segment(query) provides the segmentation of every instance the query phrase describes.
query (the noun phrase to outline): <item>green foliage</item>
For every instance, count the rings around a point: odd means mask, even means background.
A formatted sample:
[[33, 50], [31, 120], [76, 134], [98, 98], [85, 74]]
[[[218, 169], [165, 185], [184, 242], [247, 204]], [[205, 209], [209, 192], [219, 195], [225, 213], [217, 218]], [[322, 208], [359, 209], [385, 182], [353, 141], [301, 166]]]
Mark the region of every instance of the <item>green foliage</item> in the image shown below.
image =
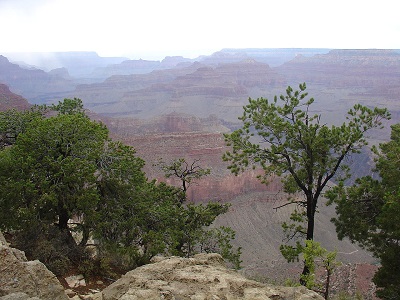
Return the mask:
[[117, 264], [109, 258], [109, 252], [107, 256], [101, 257], [98, 255], [94, 257], [87, 258], [80, 263], [78, 267], [78, 272], [86, 278], [91, 278], [95, 277], [102, 276], [106, 278], [115, 278], [115, 280], [119, 278], [121, 274], [118, 274], [119, 270], [115, 272]]
[[240, 259], [242, 251], [241, 250], [241, 246], [235, 249], [230, 242], [235, 239], [235, 231], [228, 227], [221, 226], [221, 227], [209, 229], [205, 231], [200, 238], [199, 244], [200, 248], [200, 252], [213, 253], [218, 253], [235, 269], [240, 269], [242, 260]]
[[[243, 123], [243, 127], [229, 134], [225, 134], [225, 140], [227, 145], [232, 147], [232, 151], [225, 152], [223, 159], [231, 163], [228, 168], [236, 175], [249, 167], [261, 167], [264, 171], [264, 175], [260, 176], [260, 180], [267, 184], [271, 174], [281, 176], [286, 193], [302, 195], [294, 199], [290, 199], [288, 204], [294, 204], [304, 208], [306, 217], [305, 238], [311, 241], [314, 237], [314, 221], [317, 208], [318, 200], [329, 181], [335, 177], [347, 178], [348, 174], [348, 168], [343, 162], [350, 154], [359, 152], [362, 147], [366, 145], [365, 133], [371, 129], [382, 127], [381, 121], [390, 117], [386, 109], [376, 108], [372, 109], [358, 104], [348, 111], [347, 121], [339, 126], [325, 124], [320, 122], [321, 116], [310, 114], [314, 98], [308, 98], [305, 83], [299, 85], [299, 90], [294, 91], [290, 86], [286, 90], [286, 94], [279, 97], [275, 96], [273, 101], [263, 98], [249, 99], [249, 104], [244, 107], [243, 115], [239, 118]], [[286, 228], [296, 232], [292, 239], [303, 238], [304, 231], [286, 224]], [[303, 274], [309, 272], [305, 267]]]
[[361, 293], [357, 291], [355, 295], [351, 295], [348, 293], [344, 291], [340, 291], [337, 296], [336, 294], [333, 299], [336, 300], [362, 300], [365, 298], [363, 298]]
[[359, 179], [353, 186], [346, 187], [341, 183], [327, 194], [332, 202], [337, 204], [336, 209], [338, 217], [333, 220], [337, 230], [339, 238], [348, 237], [354, 242], [358, 242], [362, 246], [373, 252], [381, 261], [381, 266], [373, 278], [379, 288], [376, 294], [383, 299], [396, 299], [400, 293], [400, 260], [398, 254], [400, 250], [399, 242], [400, 238], [400, 206], [399, 202], [400, 196], [399, 180], [400, 176], [400, 161], [398, 155], [400, 151], [400, 123], [392, 126], [391, 141], [380, 145], [375, 151], [377, 155], [376, 162], [376, 169], [381, 177], [378, 181], [368, 176]]
[[231, 242], [235, 237], [235, 233], [231, 228], [223, 227], [210, 229], [208, 228], [215, 220], [220, 215], [228, 211], [229, 205], [212, 202], [207, 203], [207, 205], [200, 204], [196, 205], [192, 203], [186, 204], [186, 192], [192, 182], [210, 174], [210, 169], [204, 169], [198, 164], [199, 160], [195, 160], [190, 164], [183, 158], [173, 160], [169, 165], [161, 160], [158, 164], [164, 172], [167, 178], [174, 177], [180, 180], [182, 184], [180, 193], [176, 193], [181, 205], [178, 214], [176, 214], [176, 225], [171, 227], [176, 229], [171, 231], [172, 244], [169, 248], [169, 252], [175, 255], [190, 257], [199, 251], [220, 253], [224, 259], [228, 261], [235, 269], [240, 269], [240, 262], [241, 248], [233, 249]]
[[284, 240], [286, 244], [282, 244], [280, 247], [281, 254], [285, 257], [285, 259], [289, 262], [299, 261], [299, 256], [303, 251], [304, 245], [299, 241], [305, 238], [307, 233], [305, 225], [306, 223], [306, 211], [301, 206], [294, 209], [289, 218], [289, 222], [282, 222], [282, 228], [285, 236]]
[[299, 261], [299, 256], [303, 251], [304, 247], [299, 240], [296, 240], [294, 245], [292, 245], [284, 244], [280, 245], [280, 251], [281, 253], [288, 262], [292, 262]]
[[180, 211], [179, 202], [175, 195], [176, 189], [162, 183], [158, 184], [154, 182], [144, 182], [140, 185], [133, 186], [129, 185], [124, 187], [116, 185], [102, 187], [106, 196], [101, 204], [99, 211], [99, 221], [93, 235], [99, 240], [102, 249], [106, 252], [111, 252], [121, 257], [119, 264], [123, 269], [128, 269], [148, 263], [153, 256], [160, 253], [165, 253], [170, 241], [170, 232], [175, 230], [177, 216]]
[[200, 204], [196, 205], [191, 203], [181, 207], [179, 213], [176, 217], [177, 223], [173, 228], [176, 229], [172, 233], [174, 243], [175, 241], [175, 246], [171, 249], [173, 254], [188, 257], [193, 256], [197, 251], [196, 247], [200, 240], [204, 238], [206, 231], [205, 227], [210, 226], [218, 215], [226, 212], [229, 206], [220, 204], [218, 203], [210, 202], [206, 205]]
[[[302, 274], [301, 279], [305, 284], [306, 287], [324, 294], [325, 299], [328, 299], [329, 295], [329, 288], [331, 275], [332, 275], [335, 268], [341, 264], [336, 261], [336, 251], [330, 253], [317, 242], [310, 240], [306, 240], [306, 244], [303, 250], [303, 254], [305, 263], [309, 270], [309, 274]], [[326, 272], [326, 279], [322, 282], [318, 282], [316, 276], [316, 272], [318, 267], [322, 267]]]
[[[148, 262], [151, 257], [164, 251], [166, 244], [164, 234], [177, 213], [179, 201], [175, 195], [177, 189], [163, 184], [157, 185], [153, 182], [148, 182], [142, 170], [145, 161], [135, 156], [134, 148], [109, 140], [107, 128], [100, 123], [91, 120], [85, 115], [80, 99], [67, 99], [52, 108], [58, 113], [45, 117], [43, 113], [31, 118], [31, 112], [5, 114], [11, 119], [7, 122], [11, 124], [21, 119], [27, 120], [10, 147], [5, 147], [0, 153], [0, 228], [20, 231], [32, 238], [33, 242], [42, 244], [31, 248], [37, 250], [32, 255], [43, 254], [39, 257], [48, 265], [54, 263], [68, 262], [68, 266], [78, 263], [78, 259], [71, 259], [73, 254], [83, 260], [86, 243], [91, 235], [98, 237], [98, 247], [105, 250], [115, 249], [119, 253], [123, 252], [127, 262], [125, 265], [134, 266]], [[28, 234], [31, 228], [45, 228], [44, 232], [53, 232], [55, 227], [65, 236], [64, 244], [69, 253], [65, 260], [56, 258], [55, 251], [64, 252], [55, 247], [57, 239], [54, 235], [46, 234], [41, 237]], [[88, 270], [92, 267], [87, 262]]]
[[47, 112], [47, 108], [44, 106], [33, 106], [30, 110], [24, 111], [18, 111], [14, 109], [6, 111], [0, 112], [0, 150], [7, 146], [10, 146], [14, 144], [19, 134], [25, 132], [27, 128], [32, 121], [36, 119], [42, 119], [46, 112]]
[[82, 99], [75, 98], [73, 99], [64, 99], [63, 101], [59, 101], [58, 105], [53, 104], [50, 108], [55, 111], [56, 111], [60, 114], [80, 114], [85, 115], [83, 105]]
[[64, 232], [62, 232], [53, 226], [49, 226], [45, 224], [37, 224], [37, 225], [23, 230], [14, 232], [12, 246], [24, 251], [26, 255], [29, 259], [37, 259], [46, 265], [48, 269], [56, 275], [64, 275], [74, 264], [80, 264], [85, 259], [89, 257], [87, 252], [84, 249], [76, 247], [74, 250], [69, 243], [69, 236]]
[[107, 139], [108, 130], [102, 125], [92, 121], [84, 115], [58, 115], [53, 117], [33, 120], [24, 132], [20, 133], [13, 147], [7, 152], [8, 160], [6, 167], [10, 172], [2, 175], [7, 178], [1, 199], [13, 199], [13, 218], [22, 226], [34, 221], [33, 218], [40, 222], [57, 223], [60, 228], [66, 229], [68, 220], [74, 215], [83, 215], [87, 218], [93, 214], [93, 208], [99, 200], [96, 189], [96, 161], [102, 150]]
[[290, 278], [285, 280], [283, 285], [287, 287], [296, 287], [300, 286], [299, 282], [294, 280]]

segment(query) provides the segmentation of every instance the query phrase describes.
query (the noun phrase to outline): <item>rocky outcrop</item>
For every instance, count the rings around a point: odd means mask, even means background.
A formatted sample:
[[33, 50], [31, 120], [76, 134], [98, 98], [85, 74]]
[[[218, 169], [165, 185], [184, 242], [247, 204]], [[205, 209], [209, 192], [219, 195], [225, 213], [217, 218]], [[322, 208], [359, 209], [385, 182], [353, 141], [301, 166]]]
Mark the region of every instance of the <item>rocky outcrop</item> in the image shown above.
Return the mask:
[[191, 299], [195, 300], [206, 299], [257, 299], [261, 300], [296, 299], [323, 299], [321, 296], [303, 287], [281, 287], [271, 286], [247, 279], [234, 270], [227, 269], [224, 265], [222, 257], [217, 254], [200, 254], [192, 258], [171, 257], [166, 259], [162, 258], [156, 259], [154, 263], [146, 265], [129, 272], [120, 279], [105, 289], [103, 291], [103, 300], [132, 299], [141, 299], [146, 300], [157, 299]]
[[10, 247], [9, 246], [1, 233], [0, 234], [0, 300], [10, 300], [8, 299], [21, 300], [40, 300], [65, 300], [69, 299], [60, 283], [54, 274], [49, 271], [42, 263], [37, 260], [33, 261], [27, 261], [24, 252]]

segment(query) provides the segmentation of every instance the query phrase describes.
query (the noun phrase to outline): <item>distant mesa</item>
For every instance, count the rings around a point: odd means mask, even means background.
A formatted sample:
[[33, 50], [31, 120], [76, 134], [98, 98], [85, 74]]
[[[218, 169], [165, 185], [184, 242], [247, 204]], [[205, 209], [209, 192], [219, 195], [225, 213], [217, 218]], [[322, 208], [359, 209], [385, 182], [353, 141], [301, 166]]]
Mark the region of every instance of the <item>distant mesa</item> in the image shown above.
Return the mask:
[[[332, 88], [351, 88], [354, 90], [362, 88], [372, 91], [377, 87], [382, 87], [386, 86], [388, 91], [392, 88], [398, 86], [400, 73], [400, 53], [395, 50], [331, 50], [329, 53], [316, 55], [311, 57], [299, 55], [275, 69], [287, 78], [291, 82], [306, 82], [310, 85], [317, 85]], [[381, 92], [388, 93], [384, 89], [380, 88], [378, 94], [382, 96]]]
[[193, 61], [192, 59], [185, 58], [181, 56], [166, 56], [162, 61], [142, 60], [143, 59], [135, 60], [125, 60], [118, 64], [111, 64], [107, 66], [97, 68], [91, 73], [92, 78], [105, 79], [114, 75], [124, 75], [143, 74], [150, 73], [156, 70], [163, 70], [177, 68], [181, 68], [189, 66]]
[[69, 80], [71, 80], [73, 79], [70, 75], [67, 68], [63, 67], [61, 67], [52, 70], [48, 72], [49, 75], [56, 76]]
[[129, 59], [125, 57], [101, 57], [95, 52], [72, 51], [70, 52], [20, 52], [4, 53], [2, 54], [14, 62], [18, 62], [22, 61], [45, 71], [48, 71], [59, 68], [64, 67], [68, 69], [72, 77], [86, 77], [93, 72], [94, 68], [102, 67], [113, 64], [117, 64]]

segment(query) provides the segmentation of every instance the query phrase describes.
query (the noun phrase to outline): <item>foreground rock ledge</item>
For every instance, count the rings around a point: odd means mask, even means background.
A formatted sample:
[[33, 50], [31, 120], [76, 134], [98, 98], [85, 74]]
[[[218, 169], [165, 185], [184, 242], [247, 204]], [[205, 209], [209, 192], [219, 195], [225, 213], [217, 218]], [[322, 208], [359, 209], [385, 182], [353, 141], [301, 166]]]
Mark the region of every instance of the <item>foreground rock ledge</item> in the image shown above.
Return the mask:
[[64, 293], [64, 289], [54, 274], [49, 271], [42, 263], [37, 260], [28, 262], [23, 251], [9, 247], [1, 232], [0, 233], [0, 300], [55, 300], [69, 300], [68, 296]]
[[103, 290], [103, 300], [137, 300], [141, 299], [196, 300], [216, 300], [220, 299], [229, 300], [243, 299], [262, 300], [295, 299], [299, 300], [314, 299], [323, 299], [320, 295], [303, 287], [278, 287], [264, 284], [247, 279], [234, 270], [227, 269], [224, 264], [222, 257], [217, 254], [200, 254], [192, 258], [170, 257], [172, 258], [156, 258], [152, 264], [143, 266], [127, 273], [120, 279]]

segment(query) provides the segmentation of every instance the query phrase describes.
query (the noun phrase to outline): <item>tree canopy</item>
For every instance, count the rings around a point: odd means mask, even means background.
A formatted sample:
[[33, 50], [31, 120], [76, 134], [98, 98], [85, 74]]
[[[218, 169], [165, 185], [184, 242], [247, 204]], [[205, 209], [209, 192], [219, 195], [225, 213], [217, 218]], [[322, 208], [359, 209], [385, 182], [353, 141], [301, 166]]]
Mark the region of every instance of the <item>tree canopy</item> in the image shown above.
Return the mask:
[[[290, 239], [299, 239], [314, 240], [314, 221], [319, 199], [329, 181], [339, 175], [345, 178], [347, 169], [344, 163], [345, 158], [351, 154], [359, 152], [361, 148], [367, 144], [365, 135], [370, 129], [382, 127], [381, 121], [390, 117], [385, 108], [370, 108], [358, 104], [348, 111], [347, 120], [341, 126], [322, 124], [320, 115], [311, 113], [314, 99], [308, 97], [305, 83], [299, 85], [299, 90], [293, 90], [289, 85], [285, 95], [277, 96], [271, 101], [265, 98], [249, 99], [249, 103], [244, 108], [243, 115], [239, 118], [243, 123], [243, 127], [229, 134], [224, 134], [227, 145], [232, 147], [232, 151], [225, 152], [223, 158], [230, 163], [229, 168], [235, 175], [249, 167], [261, 167], [264, 171], [264, 175], [259, 178], [266, 184], [272, 174], [281, 176], [285, 192], [296, 195], [283, 205], [294, 204], [298, 206], [292, 215], [293, 224], [284, 223], [284, 227]], [[296, 246], [282, 245], [281, 250], [288, 260], [292, 260], [304, 249], [304, 244], [298, 241]], [[307, 274], [309, 271], [306, 265], [302, 274]]]
[[397, 299], [400, 292], [400, 258], [398, 254], [400, 250], [400, 163], [399, 155], [400, 151], [400, 124], [392, 125], [391, 141], [379, 145], [379, 149], [375, 149], [376, 156], [376, 170], [379, 174], [380, 179], [374, 179], [370, 176], [363, 177], [357, 180], [354, 185], [347, 187], [341, 184], [331, 190], [328, 194], [329, 198], [336, 204], [337, 217], [333, 219], [339, 238], [349, 237], [351, 241], [356, 242], [372, 252], [381, 262], [381, 266], [373, 279], [379, 288], [377, 292], [378, 296], [383, 299]]
[[9, 184], [2, 186], [6, 189], [2, 195], [4, 201], [12, 199], [14, 208], [9, 211], [15, 226], [22, 226], [27, 222], [31, 222], [35, 220], [58, 224], [60, 229], [67, 229], [69, 220], [74, 215], [84, 215], [88, 218], [93, 212], [92, 207], [99, 201], [96, 189], [96, 180], [97, 160], [101, 153], [108, 138], [108, 131], [102, 124], [92, 121], [86, 116], [79, 114], [61, 114], [53, 117], [33, 119], [23, 132], [19, 134], [13, 146], [1, 155], [8, 158], [1, 161], [9, 164], [8, 173], [3, 174], [7, 179], [3, 181]]
[[0, 112], [0, 150], [7, 146], [13, 145], [15, 142], [19, 134], [25, 131], [29, 125], [32, 120], [43, 117], [47, 110], [46, 106], [34, 106], [29, 110], [23, 111], [19, 111], [15, 109]]

